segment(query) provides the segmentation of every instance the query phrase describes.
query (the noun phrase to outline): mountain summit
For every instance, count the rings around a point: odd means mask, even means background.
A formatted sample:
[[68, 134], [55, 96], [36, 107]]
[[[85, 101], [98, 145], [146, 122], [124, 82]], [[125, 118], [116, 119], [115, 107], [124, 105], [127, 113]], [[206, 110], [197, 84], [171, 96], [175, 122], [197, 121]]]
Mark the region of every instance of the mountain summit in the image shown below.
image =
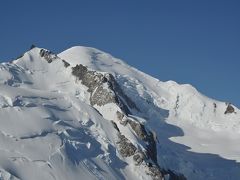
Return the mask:
[[79, 46], [73, 47], [59, 54], [54, 53], [46, 49], [32, 46], [30, 50], [14, 61], [0, 64], [0, 179], [7, 180], [33, 180], [73, 180], [78, 179], [91, 180], [95, 179], [106, 180], [138, 179], [171, 180], [199, 180], [240, 179], [240, 144], [240, 110], [232, 104], [211, 99], [203, 95], [190, 85], [186, 84], [181, 85], [173, 81], [162, 82], [134, 68], [105, 52], [92, 48]]

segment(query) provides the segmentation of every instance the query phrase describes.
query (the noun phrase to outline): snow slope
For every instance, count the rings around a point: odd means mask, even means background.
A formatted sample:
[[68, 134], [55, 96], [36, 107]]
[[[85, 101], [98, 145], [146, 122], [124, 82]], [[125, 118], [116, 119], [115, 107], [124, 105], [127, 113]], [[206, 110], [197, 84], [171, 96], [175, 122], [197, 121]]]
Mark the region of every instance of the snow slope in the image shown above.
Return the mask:
[[[55, 179], [59, 180], [70, 179], [155, 179], [148, 172], [148, 162], [159, 165], [161, 170], [168, 171], [162, 176], [167, 180], [171, 173], [181, 174], [187, 179], [199, 180], [204, 179], [240, 179], [240, 147], [239, 143], [240, 137], [240, 112], [238, 108], [230, 104], [211, 99], [203, 95], [190, 85], [180, 85], [173, 81], [163, 82], [133, 68], [122, 61], [102, 51], [92, 48], [77, 46], [56, 55], [44, 49], [35, 47], [27, 52], [20, 58], [10, 63], [1, 63], [0, 68], [0, 179], [49, 179]], [[119, 86], [122, 102], [131, 112], [125, 113], [118, 104], [114, 101], [101, 105], [93, 103], [92, 96], [98, 92], [89, 90], [92, 84], [88, 88], [83, 79], [73, 76], [73, 68], [80, 64], [86, 66], [90, 75], [94, 74], [95, 79], [103, 76], [111, 79], [108, 74], [111, 73]], [[126, 120], [141, 123], [146, 130], [155, 136], [156, 152], [151, 152], [158, 158], [155, 163], [153, 157], [149, 158], [137, 166], [131, 155], [124, 156], [119, 148], [119, 134], [123, 135], [139, 151], [147, 150], [150, 141], [139, 138], [131, 124], [124, 124], [118, 120], [117, 112], [122, 112]], [[100, 92], [106, 92], [109, 96], [118, 94], [108, 87], [108, 83], [103, 83]], [[113, 127], [113, 122], [117, 125], [117, 129]]]

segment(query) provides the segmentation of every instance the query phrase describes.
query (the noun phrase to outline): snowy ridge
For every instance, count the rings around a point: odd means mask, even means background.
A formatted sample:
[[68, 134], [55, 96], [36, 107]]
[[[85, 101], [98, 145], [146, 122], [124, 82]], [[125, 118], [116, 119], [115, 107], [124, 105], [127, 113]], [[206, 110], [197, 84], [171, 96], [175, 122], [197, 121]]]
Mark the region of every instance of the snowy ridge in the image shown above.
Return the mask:
[[240, 153], [239, 149], [240, 131], [240, 110], [232, 104], [211, 99], [203, 95], [190, 85], [180, 85], [173, 81], [163, 82], [133, 68], [122, 61], [102, 51], [92, 48], [77, 46], [69, 49], [57, 55], [45, 49], [34, 47], [12, 63], [1, 63], [0, 68], [0, 179], [53, 179], [57, 180], [72, 179], [123, 179], [213, 179], [240, 179], [240, 173]]

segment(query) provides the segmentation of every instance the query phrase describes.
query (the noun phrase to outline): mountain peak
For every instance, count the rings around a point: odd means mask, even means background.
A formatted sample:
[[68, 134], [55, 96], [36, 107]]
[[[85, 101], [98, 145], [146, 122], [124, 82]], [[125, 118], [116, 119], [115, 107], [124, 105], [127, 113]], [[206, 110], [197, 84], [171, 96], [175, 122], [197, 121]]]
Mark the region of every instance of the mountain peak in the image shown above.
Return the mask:
[[[30, 50], [12, 63], [4, 63], [0, 65], [0, 161], [0, 176], [22, 179], [77, 179], [80, 175], [85, 179], [170, 179], [216, 179], [229, 178], [229, 170], [232, 178], [240, 177], [239, 172], [240, 166], [234, 161], [240, 161], [239, 147], [240, 117], [239, 109], [230, 104], [211, 99], [198, 92], [193, 86], [186, 84], [181, 85], [173, 81], [163, 82], [144, 73], [105, 52], [92, 48], [80, 46], [76, 46], [57, 54], [46, 49], [33, 46]], [[209, 163], [210, 159], [220, 164], [216, 168], [216, 163]], [[227, 142], [229, 147], [227, 150], [223, 142]]]

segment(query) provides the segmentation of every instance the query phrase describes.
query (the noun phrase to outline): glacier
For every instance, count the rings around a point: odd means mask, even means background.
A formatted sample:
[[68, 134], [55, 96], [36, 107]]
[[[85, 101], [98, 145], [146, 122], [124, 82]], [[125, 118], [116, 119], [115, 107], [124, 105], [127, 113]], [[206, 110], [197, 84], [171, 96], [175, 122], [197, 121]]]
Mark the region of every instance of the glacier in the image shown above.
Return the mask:
[[57, 54], [43, 48], [34, 47], [12, 62], [1, 63], [0, 68], [0, 179], [7, 180], [13, 179], [32, 180], [49, 180], [82, 179], [86, 180], [125, 179], [180, 179], [201, 180], [240, 179], [240, 110], [229, 102], [221, 102], [207, 97], [188, 84], [179, 84], [173, 81], [163, 82], [128, 65], [123, 61], [95, 48], [76, 46]]

